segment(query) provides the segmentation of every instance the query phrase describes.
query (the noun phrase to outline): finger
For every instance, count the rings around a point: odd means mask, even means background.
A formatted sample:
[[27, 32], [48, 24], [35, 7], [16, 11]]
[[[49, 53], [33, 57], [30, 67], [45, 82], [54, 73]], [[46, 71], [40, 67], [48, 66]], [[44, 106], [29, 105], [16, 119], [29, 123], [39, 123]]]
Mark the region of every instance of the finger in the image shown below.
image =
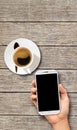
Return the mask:
[[35, 106], [37, 106], [37, 101], [35, 100], [33, 101], [32, 101]]
[[36, 94], [37, 88], [32, 88], [31, 91], [32, 94]]
[[32, 82], [32, 86], [35, 87], [36, 87], [36, 83], [34, 79]]
[[61, 93], [62, 94], [66, 93], [66, 89], [60, 84], [59, 85], [59, 90]]
[[61, 98], [65, 98], [66, 95], [67, 97], [67, 93], [65, 88], [63, 88], [63, 87], [60, 83], [59, 85], [59, 89], [61, 96]]
[[32, 103], [36, 106], [37, 104], [37, 97], [34, 95], [32, 95], [31, 98]]
[[37, 96], [36, 95], [32, 95], [31, 98], [32, 102], [34, 100], [37, 100]]

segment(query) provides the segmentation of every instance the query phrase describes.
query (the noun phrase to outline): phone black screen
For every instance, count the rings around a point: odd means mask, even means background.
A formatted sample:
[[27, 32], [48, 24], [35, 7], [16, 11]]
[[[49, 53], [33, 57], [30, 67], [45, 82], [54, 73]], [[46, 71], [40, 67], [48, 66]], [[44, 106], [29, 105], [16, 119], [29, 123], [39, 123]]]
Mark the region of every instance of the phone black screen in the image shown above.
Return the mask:
[[58, 74], [45, 74], [41, 75], [36, 75], [37, 88], [38, 102], [38, 107], [39, 111], [50, 111], [59, 110], [59, 101], [58, 90], [57, 75]]

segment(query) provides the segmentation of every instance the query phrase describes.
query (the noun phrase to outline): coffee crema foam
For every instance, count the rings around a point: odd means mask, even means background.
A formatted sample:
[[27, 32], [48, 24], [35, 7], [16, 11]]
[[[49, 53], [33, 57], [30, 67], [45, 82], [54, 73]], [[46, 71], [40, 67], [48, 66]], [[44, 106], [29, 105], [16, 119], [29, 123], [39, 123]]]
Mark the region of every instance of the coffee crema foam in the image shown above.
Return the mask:
[[31, 50], [26, 49], [28, 48], [20, 47], [22, 48], [17, 48], [17, 49], [13, 56], [13, 60], [16, 65], [20, 67], [24, 67], [30, 64], [32, 60], [32, 55], [30, 51]]

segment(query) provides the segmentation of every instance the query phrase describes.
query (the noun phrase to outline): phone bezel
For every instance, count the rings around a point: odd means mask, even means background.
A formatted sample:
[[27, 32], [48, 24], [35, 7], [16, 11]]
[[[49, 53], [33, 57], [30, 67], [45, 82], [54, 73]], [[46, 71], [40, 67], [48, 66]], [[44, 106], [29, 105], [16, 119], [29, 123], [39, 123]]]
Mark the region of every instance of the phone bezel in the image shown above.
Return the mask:
[[[59, 102], [59, 110], [56, 110], [52, 111], [54, 110], [50, 111], [39, 111], [38, 98], [38, 93], [36, 93], [37, 95], [37, 105], [38, 113], [41, 115], [45, 115], [56, 114], [60, 113], [60, 97], [59, 90], [58, 88], [58, 92]], [[38, 70], [35, 74], [35, 76], [40, 75], [41, 75], [44, 74], [42, 75], [47, 74], [57, 74], [57, 82], [59, 85], [58, 72], [55, 70]], [[36, 82], [36, 88], [37, 86], [37, 80]]]

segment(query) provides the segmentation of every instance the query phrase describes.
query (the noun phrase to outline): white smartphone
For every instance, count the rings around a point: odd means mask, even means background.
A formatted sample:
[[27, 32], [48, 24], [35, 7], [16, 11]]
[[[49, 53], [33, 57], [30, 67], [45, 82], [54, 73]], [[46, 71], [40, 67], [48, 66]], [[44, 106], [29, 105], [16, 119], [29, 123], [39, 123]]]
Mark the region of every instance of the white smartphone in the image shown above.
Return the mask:
[[38, 71], [37, 71], [35, 75], [36, 75], [36, 79], [37, 95], [37, 106], [39, 114], [42, 115], [58, 114], [60, 111], [60, 100], [58, 86], [59, 82], [58, 84], [58, 72], [55, 70], [40, 70]]

